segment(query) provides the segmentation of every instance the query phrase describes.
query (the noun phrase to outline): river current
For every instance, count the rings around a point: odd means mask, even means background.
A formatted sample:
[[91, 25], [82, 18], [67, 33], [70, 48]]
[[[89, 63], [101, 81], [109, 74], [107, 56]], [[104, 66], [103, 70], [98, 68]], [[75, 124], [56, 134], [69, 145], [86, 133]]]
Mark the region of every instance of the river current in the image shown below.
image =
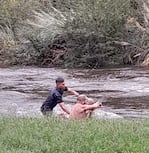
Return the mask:
[[[19, 116], [41, 116], [40, 109], [42, 102], [46, 99], [48, 94], [51, 89], [55, 87], [55, 77], [61, 76], [65, 78], [65, 82], [68, 87], [97, 100], [101, 101], [103, 105], [102, 110], [114, 113], [119, 115], [125, 118], [149, 118], [149, 69], [140, 67], [115, 68], [97, 69], [67, 69], [47, 68], [25, 67], [13, 67], [9, 68], [0, 68], [0, 115], [9, 115], [16, 114]], [[67, 103], [75, 103], [77, 97], [68, 95], [64, 95], [64, 101]]]

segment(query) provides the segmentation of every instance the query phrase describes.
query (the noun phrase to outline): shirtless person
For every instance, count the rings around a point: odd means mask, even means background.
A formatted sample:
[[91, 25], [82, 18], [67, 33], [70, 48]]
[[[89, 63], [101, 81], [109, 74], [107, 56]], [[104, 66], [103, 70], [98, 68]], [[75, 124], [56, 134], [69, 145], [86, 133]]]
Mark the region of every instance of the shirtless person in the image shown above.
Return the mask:
[[87, 98], [88, 100], [87, 96], [83, 95], [79, 95], [77, 99], [77, 103], [73, 106], [71, 111], [70, 114], [70, 119], [83, 119], [88, 118], [88, 114], [87, 112], [88, 110], [92, 110], [92, 111], [97, 108], [101, 108], [100, 107], [101, 104], [98, 102], [97, 102], [93, 104], [86, 104], [87, 102]]

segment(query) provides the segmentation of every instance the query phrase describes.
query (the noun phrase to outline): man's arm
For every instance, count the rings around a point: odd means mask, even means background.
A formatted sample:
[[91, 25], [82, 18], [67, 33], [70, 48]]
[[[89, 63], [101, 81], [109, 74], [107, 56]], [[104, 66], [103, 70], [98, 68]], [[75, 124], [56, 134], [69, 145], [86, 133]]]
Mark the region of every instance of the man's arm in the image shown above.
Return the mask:
[[97, 102], [91, 105], [84, 105], [81, 107], [85, 110], [93, 110], [97, 108], [100, 108], [101, 107], [101, 103]]
[[59, 103], [59, 105], [63, 111], [67, 113], [68, 114], [70, 114], [69, 110], [67, 110], [67, 108], [65, 106], [64, 102], [60, 102], [62, 103]]
[[68, 89], [68, 93], [74, 95], [79, 96], [79, 93], [71, 89]]

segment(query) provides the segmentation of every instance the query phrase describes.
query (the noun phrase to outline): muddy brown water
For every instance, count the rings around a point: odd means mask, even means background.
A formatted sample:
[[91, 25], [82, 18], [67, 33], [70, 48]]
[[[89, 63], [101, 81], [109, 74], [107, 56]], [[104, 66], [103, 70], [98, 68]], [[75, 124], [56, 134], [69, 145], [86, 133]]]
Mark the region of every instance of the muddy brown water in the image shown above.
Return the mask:
[[[13, 67], [11, 68], [0, 68], [0, 114], [3, 115], [14, 115], [12, 114], [31, 116], [36, 116], [41, 115], [40, 111], [40, 107], [42, 103], [46, 98], [49, 92], [55, 85], [55, 78], [58, 76], [63, 76], [68, 87], [88, 96], [93, 98], [96, 100], [100, 100], [103, 104], [103, 108], [101, 109], [118, 114], [126, 118], [149, 118], [149, 69], [147, 68], [132, 67], [122, 68], [111, 68], [94, 70], [86, 69], [66, 69], [46, 68], [24, 67]], [[73, 103], [76, 101], [76, 97], [68, 95], [64, 95], [64, 101], [67, 103]]]

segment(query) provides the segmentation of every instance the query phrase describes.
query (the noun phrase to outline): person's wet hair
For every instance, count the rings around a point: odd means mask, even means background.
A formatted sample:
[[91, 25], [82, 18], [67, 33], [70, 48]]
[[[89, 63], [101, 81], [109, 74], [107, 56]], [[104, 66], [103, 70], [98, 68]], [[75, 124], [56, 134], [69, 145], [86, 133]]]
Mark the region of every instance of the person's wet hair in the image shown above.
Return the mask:
[[57, 78], [56, 79], [56, 83], [60, 83], [64, 82], [64, 78], [60, 77], [59, 77]]
[[87, 104], [91, 105], [95, 103], [94, 99], [92, 98], [88, 98], [87, 100]]
[[77, 101], [82, 101], [87, 99], [87, 96], [82, 94], [77, 97]]

